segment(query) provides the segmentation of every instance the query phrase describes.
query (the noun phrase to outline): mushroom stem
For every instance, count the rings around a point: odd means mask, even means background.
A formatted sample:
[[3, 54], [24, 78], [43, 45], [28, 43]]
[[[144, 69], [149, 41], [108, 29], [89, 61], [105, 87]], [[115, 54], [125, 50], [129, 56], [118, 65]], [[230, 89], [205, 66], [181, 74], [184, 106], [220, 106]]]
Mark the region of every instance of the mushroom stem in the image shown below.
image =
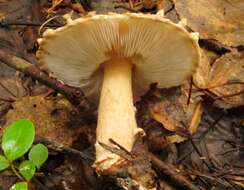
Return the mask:
[[[133, 105], [132, 82], [132, 64], [129, 60], [116, 58], [109, 61], [104, 64], [104, 76], [100, 99], [98, 114], [97, 133], [97, 142], [101, 142], [111, 146], [113, 146], [109, 141], [109, 139], [112, 139], [125, 148], [129, 151], [131, 151], [135, 138], [135, 134], [139, 131], [138, 130], [135, 117], [135, 109]], [[96, 144], [96, 161], [95, 163], [97, 171], [111, 170], [115, 167], [120, 164], [123, 159], [107, 150], [106, 150], [97, 143]]]

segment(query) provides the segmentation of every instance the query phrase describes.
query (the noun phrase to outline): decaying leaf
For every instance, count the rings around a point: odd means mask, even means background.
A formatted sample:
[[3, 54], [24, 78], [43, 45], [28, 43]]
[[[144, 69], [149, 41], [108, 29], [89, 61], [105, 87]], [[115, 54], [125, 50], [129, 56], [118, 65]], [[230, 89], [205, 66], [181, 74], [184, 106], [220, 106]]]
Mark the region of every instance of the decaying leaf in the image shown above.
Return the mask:
[[193, 115], [192, 115], [188, 129], [188, 130], [191, 135], [197, 132], [198, 127], [201, 121], [201, 118], [203, 111], [202, 103], [200, 102], [198, 102], [195, 107]]
[[59, 12], [59, 14], [61, 9], [58, 9], [62, 2], [63, 3], [65, 4], [67, 8], [66, 8], [67, 10], [66, 11], [62, 10], [61, 12], [63, 12], [62, 14], [64, 14], [64, 12], [70, 12], [71, 10], [69, 9], [71, 9], [79, 13], [84, 14], [86, 12], [84, 8], [80, 2], [81, 1], [75, 1], [73, 4], [72, 1], [56, 0], [52, 0], [52, 5], [47, 11], [48, 15], [55, 14], [53, 13]]
[[[32, 52], [34, 48], [36, 39], [38, 34], [38, 28], [29, 26], [13, 26], [8, 27], [1, 27], [0, 38], [0, 45], [1, 49], [3, 49], [12, 53], [25, 58], [34, 63], [36, 60], [34, 55]], [[19, 0], [10, 0], [12, 1], [0, 2], [0, 19], [7, 22], [27, 22], [31, 23], [32, 22], [40, 22], [42, 19], [42, 14], [41, 7], [38, 1], [21, 0], [21, 4]], [[29, 11], [34, 10], [36, 11]]]
[[226, 108], [226, 109], [244, 105], [244, 58], [242, 54], [238, 52], [233, 52], [225, 55], [218, 59], [217, 60], [213, 65], [210, 71], [209, 76], [210, 74], [209, 80], [207, 85], [207, 89], [211, 92], [217, 96], [217, 100], [216, 103], [219, 107]]
[[227, 109], [236, 107], [244, 105], [244, 63], [243, 54], [239, 52], [233, 50], [233, 51], [222, 56], [218, 59], [216, 56], [208, 55], [210, 53], [205, 50], [202, 53], [202, 58], [196, 73], [195, 73], [193, 77], [194, 81], [194, 85], [200, 90], [207, 90], [212, 94], [211, 97], [215, 99], [215, 104], [219, 107]]
[[177, 23], [179, 22], [179, 17], [175, 9], [174, 8], [174, 3], [170, 0], [161, 0], [163, 1], [159, 2], [157, 8], [158, 6], [158, 10], [163, 9], [164, 11], [165, 16], [164, 17], [169, 19], [174, 22]]
[[178, 0], [174, 0], [176, 10], [181, 18], [187, 18], [187, 24], [191, 29], [200, 33], [200, 37], [206, 39], [215, 39], [225, 45], [230, 46], [238, 46], [244, 44], [244, 0], [197, 0], [199, 1], [193, 0], [186, 0], [182, 1]]
[[7, 122], [5, 126], [15, 121], [20, 118], [28, 118], [33, 122], [36, 127], [36, 136], [42, 138], [46, 139], [50, 141], [58, 144], [62, 144], [67, 146], [71, 146], [73, 142], [78, 140], [79, 136], [82, 134], [83, 130], [86, 130], [86, 134], [89, 134], [92, 130], [89, 133], [89, 128], [80, 127], [83, 123], [79, 122], [80, 118], [79, 114], [77, 114], [77, 110], [66, 100], [62, 99], [48, 99], [43, 96], [36, 96], [34, 97], [25, 97], [13, 103], [13, 109], [8, 112], [6, 116]]
[[209, 62], [210, 62], [208, 57], [204, 51], [202, 49], [201, 54], [201, 60], [198, 67], [196, 72], [193, 76], [194, 83], [197, 87], [201, 88], [205, 88], [207, 85], [207, 83], [209, 79], [210, 66], [211, 67]]
[[157, 1], [159, 0], [129, 0], [129, 4], [131, 8], [135, 8], [135, 9], [139, 10], [143, 8], [148, 9], [150, 9], [156, 6], [157, 5]]
[[169, 135], [171, 136], [167, 136], [166, 139], [168, 144], [173, 143], [179, 143], [184, 141], [188, 138], [184, 137], [183, 137], [179, 135]]
[[8, 101], [14, 100], [18, 98], [23, 97], [25, 94], [26, 96], [26, 91], [24, 87], [22, 85], [21, 81], [17, 79], [6, 77], [0, 77], [0, 100], [10, 100]]
[[213, 52], [205, 49], [201, 49], [201, 60], [196, 71], [193, 76], [193, 78], [194, 86], [195, 86], [199, 89], [206, 89], [210, 78], [210, 75], [211, 65], [215, 64], [214, 63], [220, 56]]
[[200, 99], [197, 94], [191, 96], [189, 104], [188, 103], [188, 94], [187, 90], [189, 90], [189, 84], [182, 87], [182, 89], [178, 88], [173, 88], [161, 91], [161, 98], [160, 96], [161, 101], [151, 105], [150, 110], [151, 117], [160, 123], [168, 130], [175, 133], [175, 135], [166, 137], [170, 143], [177, 142], [181, 142], [187, 138], [184, 138], [195, 133], [200, 122], [203, 109], [201, 103]]
[[52, 0], [52, 6], [47, 10], [48, 14], [50, 14], [54, 13], [57, 6], [61, 4], [63, 0]]
[[72, 11], [73, 10], [79, 13], [84, 14], [86, 12], [82, 5], [79, 3], [75, 3], [71, 4]]
[[234, 183], [239, 186], [239, 187], [244, 188], [244, 177], [242, 176], [229, 176], [229, 178], [231, 178], [233, 183]]
[[244, 182], [234, 181], [232, 182], [234, 183], [242, 188], [244, 188]]

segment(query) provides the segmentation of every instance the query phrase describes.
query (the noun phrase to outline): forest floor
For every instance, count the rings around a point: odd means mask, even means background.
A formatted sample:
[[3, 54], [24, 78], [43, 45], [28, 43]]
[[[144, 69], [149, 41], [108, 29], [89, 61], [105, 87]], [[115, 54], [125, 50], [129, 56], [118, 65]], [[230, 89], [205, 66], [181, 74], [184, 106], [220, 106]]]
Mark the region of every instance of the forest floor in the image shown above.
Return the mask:
[[[76, 0], [0, 0], [0, 135], [6, 126], [20, 118], [29, 118], [36, 127], [36, 137], [35, 142], [41, 142], [49, 147], [49, 156], [47, 161], [37, 173], [31, 183], [31, 189], [52, 190], [97, 190], [128, 189], [137, 189], [136, 185], [132, 185], [134, 179], [139, 178], [140, 183], [145, 184], [149, 179], [154, 181], [158, 189], [174, 190], [179, 189], [232, 190], [244, 189], [244, 0], [129, 0]], [[97, 112], [80, 93], [74, 97], [70, 97], [70, 89], [61, 95], [63, 91], [54, 85], [50, 85], [50, 80], [46, 78], [40, 80], [34, 73], [19, 69], [15, 65], [7, 66], [6, 55], [19, 57], [32, 65], [37, 64], [36, 53], [38, 46], [37, 40], [46, 28], [56, 28], [65, 24], [65, 20], [60, 16], [73, 12], [72, 17], [77, 18], [87, 15], [91, 10], [101, 14], [112, 12], [122, 13], [127, 12], [138, 12], [155, 14], [159, 9], [164, 9], [165, 17], [176, 23], [181, 21], [189, 32], [198, 32], [202, 58], [198, 69], [191, 79], [179, 87], [167, 89], [158, 89], [155, 85], [151, 85], [150, 90], [135, 103], [137, 110], [137, 122], [139, 127], [143, 128], [146, 134], [143, 138], [139, 138], [132, 152], [134, 156], [125, 176], [118, 175], [98, 176], [92, 167], [94, 159], [94, 144], [96, 140], [96, 124]], [[0, 171], [0, 190], [9, 190], [10, 186], [19, 179], [10, 170]], [[72, 102], [72, 98], [78, 98], [79, 104]], [[55, 17], [45, 25], [42, 24], [51, 17]]]

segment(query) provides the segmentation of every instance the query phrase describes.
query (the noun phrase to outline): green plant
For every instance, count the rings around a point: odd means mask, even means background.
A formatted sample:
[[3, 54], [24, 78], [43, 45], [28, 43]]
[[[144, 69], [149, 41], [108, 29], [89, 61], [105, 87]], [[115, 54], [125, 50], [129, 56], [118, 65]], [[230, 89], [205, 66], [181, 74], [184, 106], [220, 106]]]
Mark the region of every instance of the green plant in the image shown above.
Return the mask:
[[[37, 169], [41, 169], [40, 168], [47, 159], [48, 157], [48, 151], [47, 147], [42, 144], [32, 145], [34, 140], [35, 134], [35, 128], [33, 124], [30, 120], [26, 119], [21, 119], [6, 127], [3, 132], [2, 141], [1, 145], [4, 155], [0, 155], [0, 171], [4, 170], [10, 167], [15, 174], [21, 181], [16, 183], [12, 186], [10, 190], [28, 190], [28, 185], [30, 181], [33, 177]], [[29, 150], [28, 156], [28, 160], [22, 161], [18, 167], [15, 161], [20, 158], [28, 152]]]

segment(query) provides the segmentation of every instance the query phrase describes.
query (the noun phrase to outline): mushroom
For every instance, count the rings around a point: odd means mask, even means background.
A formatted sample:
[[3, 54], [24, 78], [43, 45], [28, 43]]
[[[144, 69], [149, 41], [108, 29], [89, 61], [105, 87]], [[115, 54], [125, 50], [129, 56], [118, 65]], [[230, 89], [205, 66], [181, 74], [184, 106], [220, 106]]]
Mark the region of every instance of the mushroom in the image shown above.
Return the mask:
[[188, 33], [181, 24], [175, 24], [159, 15], [150, 15], [127, 13], [121, 14], [95, 15], [77, 19], [70, 22], [65, 26], [55, 30], [47, 29], [43, 35], [43, 38], [39, 39], [40, 46], [37, 55], [40, 65], [50, 71], [60, 80], [69, 85], [82, 88], [86, 96], [91, 98], [100, 96], [98, 112], [97, 130], [96, 157], [95, 166], [98, 172], [111, 171], [119, 167], [126, 161], [119, 156], [103, 148], [99, 143], [100, 142], [113, 146], [108, 139], [112, 139], [129, 151], [131, 151], [137, 133], [142, 130], [137, 127], [135, 116], [136, 109], [133, 105], [133, 96], [146, 91], [151, 83], [157, 83], [159, 88], [166, 88], [179, 85], [195, 71], [200, 58], [199, 48], [195, 35]]

